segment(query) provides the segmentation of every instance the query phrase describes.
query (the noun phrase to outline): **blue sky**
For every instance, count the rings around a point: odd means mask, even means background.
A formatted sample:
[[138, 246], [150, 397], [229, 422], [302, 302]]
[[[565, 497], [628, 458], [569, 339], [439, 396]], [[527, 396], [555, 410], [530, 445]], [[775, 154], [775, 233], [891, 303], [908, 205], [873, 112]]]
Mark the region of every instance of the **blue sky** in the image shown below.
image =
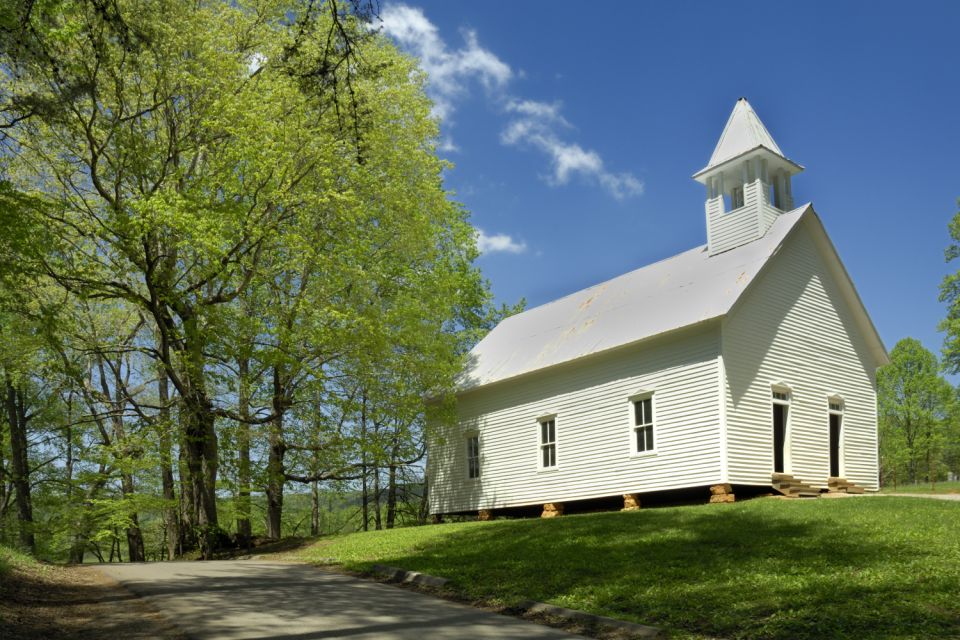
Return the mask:
[[385, 31], [422, 60], [443, 129], [443, 155], [455, 163], [446, 184], [471, 212], [485, 251], [479, 262], [499, 301], [513, 302], [524, 296], [531, 307], [704, 243], [704, 189], [689, 177], [706, 164], [737, 97], [747, 97], [787, 157], [807, 168], [792, 184], [796, 202], [813, 201], [888, 348], [909, 334], [939, 353], [942, 338], [935, 329], [945, 310], [937, 298], [939, 281], [951, 270], [942, 257], [960, 190], [960, 2], [885, 3], [881, 2], [606, 2], [538, 1], [481, 3], [439, 0], [410, 3], [385, 2], [381, 10]]

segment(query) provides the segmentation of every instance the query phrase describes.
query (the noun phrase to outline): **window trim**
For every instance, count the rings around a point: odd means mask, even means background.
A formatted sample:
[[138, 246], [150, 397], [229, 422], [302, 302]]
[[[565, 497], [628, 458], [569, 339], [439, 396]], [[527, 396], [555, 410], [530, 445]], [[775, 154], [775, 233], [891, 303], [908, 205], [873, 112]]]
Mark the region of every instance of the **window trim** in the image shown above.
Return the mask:
[[839, 415], [838, 452], [838, 477], [846, 477], [845, 460], [845, 448], [844, 443], [846, 402], [840, 394], [832, 393], [827, 395], [827, 410], [826, 414], [827, 426], [827, 434], [828, 476], [830, 476], [829, 459], [830, 435], [830, 420], [832, 415]]
[[[553, 472], [559, 470], [559, 436], [558, 413], [547, 413], [539, 416], [536, 420], [537, 427], [535, 433], [536, 441], [537, 471], [547, 473]], [[554, 428], [554, 438], [552, 443], [545, 443], [542, 440], [542, 424], [553, 420]], [[551, 444], [553, 447], [553, 452], [554, 466], [543, 466], [543, 448]]]
[[[794, 393], [790, 386], [782, 382], [772, 382], [770, 386], [770, 410], [771, 428], [773, 421], [773, 406], [778, 405], [786, 407], [784, 430], [783, 461], [783, 473], [788, 474], [793, 473], [792, 466], [792, 428]], [[773, 447], [771, 446], [771, 456], [772, 468], [776, 468]], [[776, 396], [778, 394], [785, 395], [785, 398]]]
[[790, 405], [793, 399], [793, 393], [791, 388], [783, 384], [771, 384], [771, 402], [775, 404], [781, 404]]
[[844, 414], [846, 407], [844, 398], [839, 394], [831, 393], [826, 396], [827, 401], [828, 413]]
[[[627, 398], [628, 449], [630, 458], [639, 458], [654, 457], [658, 455], [658, 446], [660, 441], [657, 417], [657, 403], [655, 390], [636, 392]], [[653, 448], [638, 452], [636, 430], [638, 425], [635, 424], [635, 404], [648, 398], [651, 402], [652, 426]]]
[[[469, 481], [479, 481], [482, 475], [482, 461], [480, 435], [479, 431], [472, 431], [464, 434], [467, 455], [466, 458], [466, 466], [467, 470], [466, 479]], [[476, 439], [477, 446], [475, 460], [476, 458], [476, 465], [477, 475], [471, 475], [472, 468], [471, 465], [470, 444], [473, 439]]]

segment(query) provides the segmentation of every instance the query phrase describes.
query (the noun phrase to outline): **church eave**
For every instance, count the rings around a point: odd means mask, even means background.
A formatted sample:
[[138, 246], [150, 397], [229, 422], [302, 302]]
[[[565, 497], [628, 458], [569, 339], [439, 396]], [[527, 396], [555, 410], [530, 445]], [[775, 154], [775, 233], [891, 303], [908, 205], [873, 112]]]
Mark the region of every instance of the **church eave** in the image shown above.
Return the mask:
[[803, 166], [775, 152], [764, 145], [758, 145], [717, 164], [710, 165], [693, 174], [692, 178], [702, 183], [704, 182], [703, 178], [707, 175], [729, 167], [749, 156], [761, 150], [768, 152], [776, 161], [782, 162], [790, 167], [792, 175], [798, 173], [804, 170]]

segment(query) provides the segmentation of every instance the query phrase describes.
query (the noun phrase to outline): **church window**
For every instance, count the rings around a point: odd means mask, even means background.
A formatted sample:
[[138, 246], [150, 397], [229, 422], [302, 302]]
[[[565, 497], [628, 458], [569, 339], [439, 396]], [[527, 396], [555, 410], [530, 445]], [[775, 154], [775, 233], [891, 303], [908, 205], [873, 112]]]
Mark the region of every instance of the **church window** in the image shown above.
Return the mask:
[[468, 478], [475, 479], [480, 477], [480, 450], [479, 435], [474, 434], [467, 436], [467, 450], [468, 472]]
[[633, 422], [634, 444], [634, 452], [637, 453], [649, 452], [654, 450], [654, 424], [653, 401], [652, 395], [647, 397], [633, 400]]
[[543, 469], [553, 468], [557, 466], [556, 444], [556, 423], [555, 418], [549, 418], [540, 420], [540, 467]]

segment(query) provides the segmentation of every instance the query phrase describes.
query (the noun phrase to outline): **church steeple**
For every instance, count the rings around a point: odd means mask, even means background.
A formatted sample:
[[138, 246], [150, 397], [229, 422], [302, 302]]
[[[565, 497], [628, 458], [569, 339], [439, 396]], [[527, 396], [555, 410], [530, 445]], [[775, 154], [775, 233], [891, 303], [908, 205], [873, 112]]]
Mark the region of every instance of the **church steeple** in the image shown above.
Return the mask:
[[762, 237], [779, 214], [793, 208], [791, 177], [802, 171], [803, 167], [786, 158], [747, 100], [741, 97], [736, 103], [707, 166], [692, 177], [707, 187], [706, 209], [708, 249], [711, 256]]

